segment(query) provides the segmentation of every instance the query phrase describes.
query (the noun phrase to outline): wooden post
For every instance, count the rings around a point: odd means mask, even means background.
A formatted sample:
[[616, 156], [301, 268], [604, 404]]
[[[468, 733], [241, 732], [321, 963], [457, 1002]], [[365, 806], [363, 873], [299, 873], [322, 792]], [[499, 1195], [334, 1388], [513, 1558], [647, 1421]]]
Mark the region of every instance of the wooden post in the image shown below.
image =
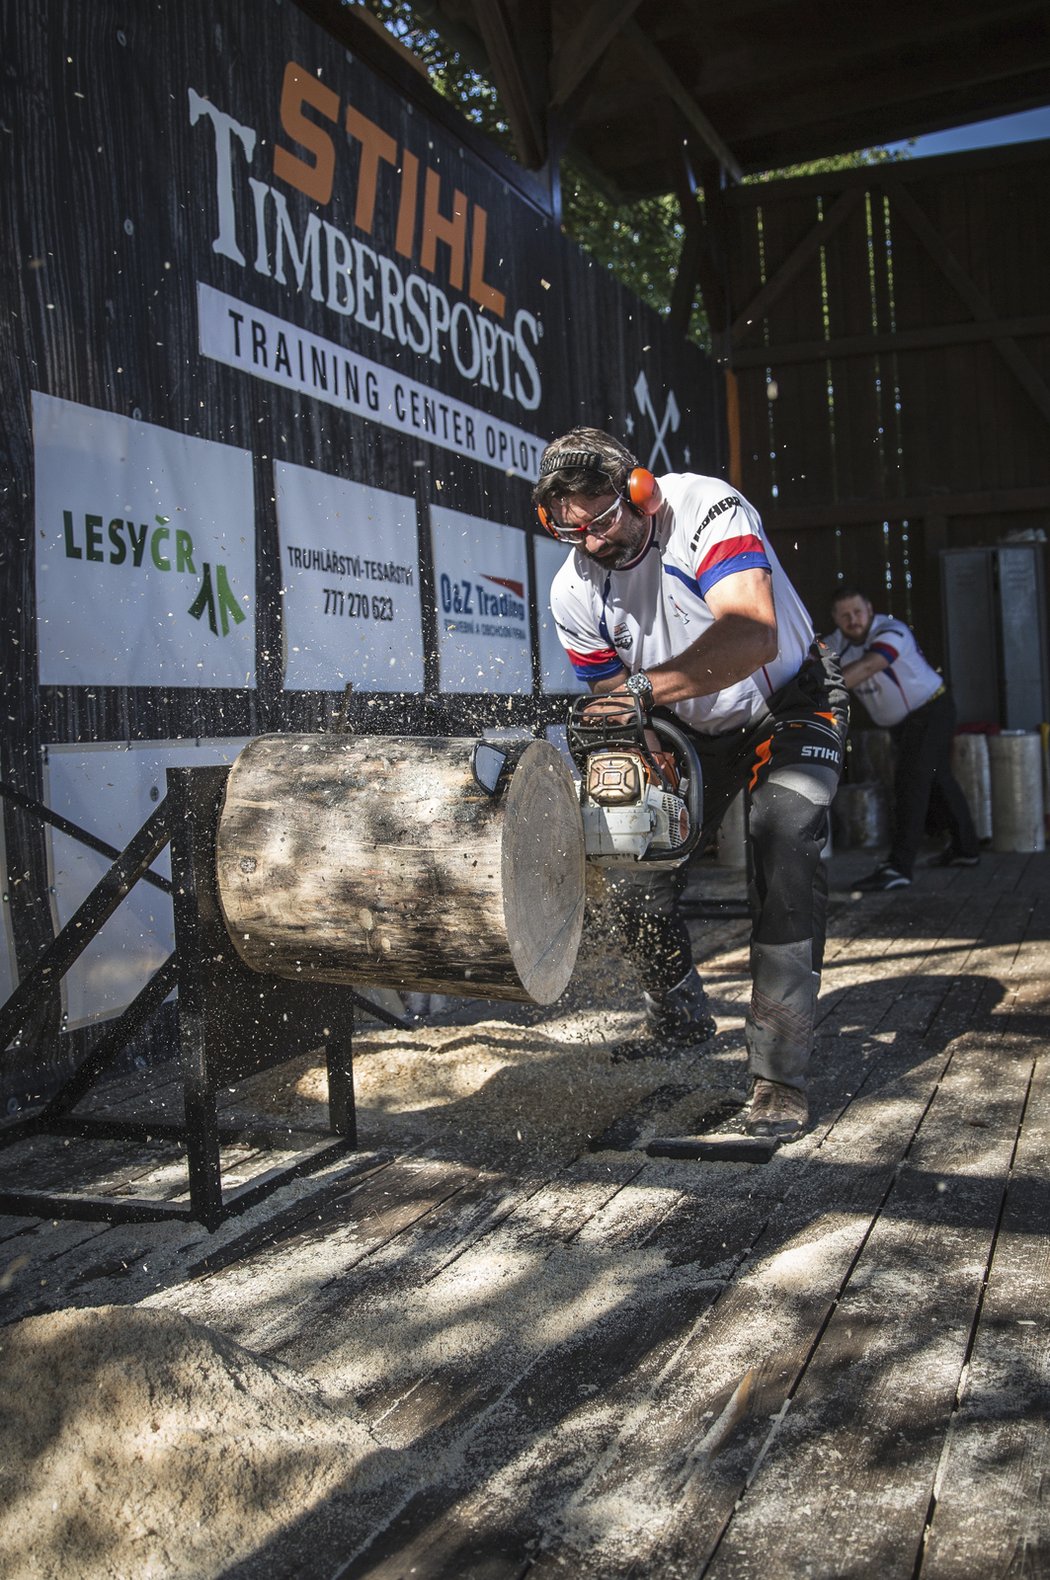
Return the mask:
[[572, 973], [582, 931], [585, 881], [582, 823], [574, 781], [562, 755], [545, 741], [530, 741], [494, 795], [480, 787], [471, 770], [474, 739], [275, 735], [258, 738], [241, 753], [230, 772], [218, 830], [218, 890], [231, 941], [243, 962], [256, 971], [302, 980], [390, 986], [400, 991], [428, 991], [549, 1003], [562, 993]]

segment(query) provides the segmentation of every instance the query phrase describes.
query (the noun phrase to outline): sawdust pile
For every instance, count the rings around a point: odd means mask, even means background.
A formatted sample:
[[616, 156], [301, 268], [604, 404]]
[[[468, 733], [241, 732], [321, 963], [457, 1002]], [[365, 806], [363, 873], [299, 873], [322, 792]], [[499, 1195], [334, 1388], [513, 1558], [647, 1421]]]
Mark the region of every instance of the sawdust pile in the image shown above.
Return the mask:
[[256, 1356], [204, 1325], [158, 1310], [104, 1306], [31, 1318], [0, 1331], [0, 1386], [4, 1417], [4, 1450], [0, 1460], [0, 1545], [3, 1573], [13, 1580], [101, 1580], [215, 1574], [263, 1547], [296, 1514], [350, 1483], [361, 1497], [389, 1473], [392, 1458], [353, 1414], [337, 1407], [309, 1380]]
[[[725, 1032], [697, 1056], [618, 1062], [612, 1051], [644, 1034], [642, 992], [635, 974], [623, 959], [595, 947], [584, 954], [569, 989], [556, 1005], [544, 1010], [513, 1004], [491, 1006], [491, 1017], [468, 1025], [421, 1025], [408, 1032], [367, 1027], [353, 1036], [354, 1082], [361, 1148], [412, 1150], [477, 1166], [549, 1167], [585, 1152], [613, 1123], [661, 1090], [668, 1094], [662, 1121], [689, 1129], [696, 1117], [734, 1092], [741, 1098], [746, 1087], [740, 1006], [715, 992], [713, 1007]], [[292, 1062], [244, 1082], [239, 1094], [247, 1112], [272, 1114], [292, 1126], [325, 1124], [328, 1076], [316, 1057]]]

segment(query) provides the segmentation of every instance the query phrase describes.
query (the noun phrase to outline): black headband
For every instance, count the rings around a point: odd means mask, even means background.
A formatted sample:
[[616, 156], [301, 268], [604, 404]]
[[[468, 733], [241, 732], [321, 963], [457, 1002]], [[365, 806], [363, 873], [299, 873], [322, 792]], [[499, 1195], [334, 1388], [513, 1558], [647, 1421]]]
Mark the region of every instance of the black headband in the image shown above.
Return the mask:
[[561, 471], [580, 469], [596, 471], [606, 476], [610, 475], [603, 458], [598, 452], [565, 452], [555, 455], [549, 455], [542, 460], [540, 468], [540, 476], [547, 476]]

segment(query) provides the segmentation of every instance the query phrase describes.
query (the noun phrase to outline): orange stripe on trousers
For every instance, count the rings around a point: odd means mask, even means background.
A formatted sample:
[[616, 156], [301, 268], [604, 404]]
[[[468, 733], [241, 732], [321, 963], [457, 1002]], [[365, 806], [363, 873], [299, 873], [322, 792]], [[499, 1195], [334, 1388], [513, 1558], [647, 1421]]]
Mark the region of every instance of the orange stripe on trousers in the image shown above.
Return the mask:
[[771, 736], [757, 746], [755, 759], [751, 778], [748, 786], [749, 790], [753, 789], [757, 782], [760, 771], [769, 761], [774, 737]]

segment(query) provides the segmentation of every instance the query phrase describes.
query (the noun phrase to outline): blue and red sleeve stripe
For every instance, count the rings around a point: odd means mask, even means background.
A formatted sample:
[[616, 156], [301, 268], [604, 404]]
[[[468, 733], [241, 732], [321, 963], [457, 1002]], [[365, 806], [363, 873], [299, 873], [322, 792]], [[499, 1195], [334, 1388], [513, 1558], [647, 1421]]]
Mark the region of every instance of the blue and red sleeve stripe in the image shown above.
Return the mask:
[[587, 682], [599, 680], [620, 672], [624, 667], [616, 652], [611, 648], [589, 653], [581, 653], [569, 648], [567, 652], [574, 671], [578, 677]]
[[885, 641], [876, 641], [871, 644], [868, 651], [878, 654], [886, 658], [888, 663], [892, 665], [899, 655], [899, 651]]
[[734, 538], [725, 539], [713, 545], [703, 557], [697, 569], [697, 580], [702, 597], [715, 584], [724, 577], [751, 568], [771, 570], [762, 541], [753, 534], [745, 534]]

